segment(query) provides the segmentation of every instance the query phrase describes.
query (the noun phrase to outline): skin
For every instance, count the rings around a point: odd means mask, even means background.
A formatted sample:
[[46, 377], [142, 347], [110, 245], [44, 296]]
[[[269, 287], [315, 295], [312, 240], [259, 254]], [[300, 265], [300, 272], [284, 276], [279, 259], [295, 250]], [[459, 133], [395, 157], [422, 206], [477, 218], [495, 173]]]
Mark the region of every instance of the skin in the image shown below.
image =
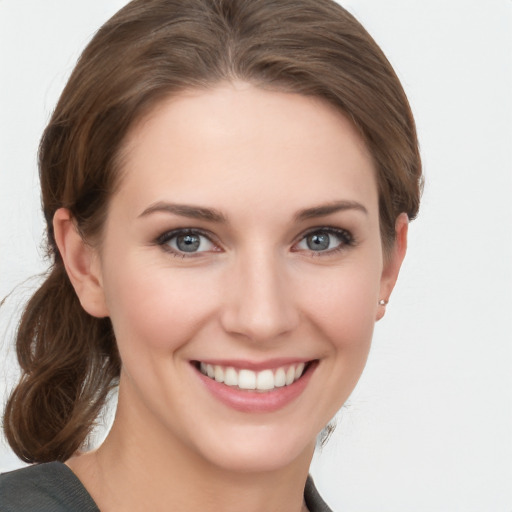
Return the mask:
[[[367, 359], [375, 321], [385, 313], [378, 299], [389, 299], [406, 249], [407, 221], [404, 213], [396, 220], [397, 241], [388, 258], [383, 258], [379, 226], [377, 185], [372, 160], [354, 126], [340, 113], [321, 100], [294, 94], [263, 90], [245, 83], [228, 83], [207, 90], [186, 92], [165, 101], [131, 131], [125, 145], [122, 184], [112, 198], [101, 242], [95, 249], [81, 240], [67, 210], [58, 210], [54, 222], [57, 241], [71, 280], [84, 308], [93, 315], [111, 317], [123, 364], [117, 414], [112, 430], [100, 449], [71, 459], [67, 464], [78, 475], [103, 512], [118, 510], [166, 510], [170, 502], [176, 510], [273, 511], [299, 511], [304, 507], [302, 495], [317, 435], [351, 394]], [[241, 412], [223, 404], [207, 390], [191, 362], [228, 359], [261, 363], [277, 357], [318, 361], [302, 394], [275, 412]], [[200, 251], [191, 255], [176, 254], [176, 245], [156, 242], [162, 234], [180, 228], [199, 229], [207, 234]], [[328, 250], [312, 251], [305, 236], [314, 228], [349, 231], [351, 240], [331, 232]], [[160, 207], [175, 204], [213, 209], [225, 219], [198, 219]], [[310, 209], [342, 203], [345, 207], [329, 213]]]

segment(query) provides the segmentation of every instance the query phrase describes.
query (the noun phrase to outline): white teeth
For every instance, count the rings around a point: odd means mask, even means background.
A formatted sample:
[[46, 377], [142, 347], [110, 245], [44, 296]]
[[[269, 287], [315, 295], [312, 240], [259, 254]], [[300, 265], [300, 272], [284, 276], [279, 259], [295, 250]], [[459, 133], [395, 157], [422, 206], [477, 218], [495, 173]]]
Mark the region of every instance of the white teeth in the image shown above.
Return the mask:
[[238, 386], [242, 389], [256, 389], [256, 373], [253, 371], [244, 369], [239, 371], [238, 378]]
[[272, 370], [264, 370], [257, 374], [256, 384], [256, 388], [260, 390], [269, 390], [274, 388], [274, 376]]
[[275, 387], [283, 387], [286, 383], [286, 374], [283, 368], [278, 368], [274, 376], [274, 383]]
[[216, 365], [214, 368], [214, 377], [217, 382], [224, 382], [224, 371], [222, 368], [222, 367]]
[[278, 387], [289, 386], [301, 377], [305, 368], [305, 363], [298, 363], [294, 365], [280, 367], [274, 370], [268, 369], [257, 372], [247, 369], [243, 369], [237, 370], [232, 367], [225, 367], [218, 365], [207, 364], [201, 362], [199, 366], [201, 373], [220, 383], [246, 390], [253, 390], [268, 391]]
[[229, 386], [237, 386], [238, 384], [238, 377], [237, 373], [235, 369], [231, 367], [230, 367], [226, 369], [226, 370], [224, 378], [224, 383]]
[[303, 363], [299, 363], [295, 371], [295, 375], [294, 377], [296, 381], [302, 374], [304, 370], [305, 366], [305, 364]]
[[295, 368], [292, 366], [290, 366], [287, 371], [286, 374], [286, 379], [285, 384], [287, 385], [291, 385], [289, 384], [293, 383], [295, 376]]

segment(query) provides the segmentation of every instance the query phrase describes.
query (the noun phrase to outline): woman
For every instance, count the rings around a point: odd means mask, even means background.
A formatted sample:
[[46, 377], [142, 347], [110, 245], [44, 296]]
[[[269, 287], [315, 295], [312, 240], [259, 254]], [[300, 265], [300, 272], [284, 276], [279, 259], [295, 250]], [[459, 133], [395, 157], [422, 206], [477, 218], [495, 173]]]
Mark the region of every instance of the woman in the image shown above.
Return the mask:
[[[356, 20], [331, 0], [190, 0], [134, 0], [102, 27], [81, 56], [44, 134], [40, 149], [40, 173], [49, 248], [55, 260], [48, 278], [28, 304], [18, 331], [17, 350], [23, 374], [6, 407], [4, 429], [13, 450], [26, 462], [50, 463], [7, 474], [0, 478], [0, 496], [10, 510], [41, 510], [41, 504], [59, 510], [328, 510], [307, 475], [317, 437], [350, 394], [361, 373], [368, 354], [374, 323], [383, 316], [406, 250], [408, 221], [418, 213], [421, 171], [413, 118], [399, 81], [379, 48]], [[80, 452], [109, 391], [119, 382], [119, 399], [115, 422], [105, 442], [95, 452]]]

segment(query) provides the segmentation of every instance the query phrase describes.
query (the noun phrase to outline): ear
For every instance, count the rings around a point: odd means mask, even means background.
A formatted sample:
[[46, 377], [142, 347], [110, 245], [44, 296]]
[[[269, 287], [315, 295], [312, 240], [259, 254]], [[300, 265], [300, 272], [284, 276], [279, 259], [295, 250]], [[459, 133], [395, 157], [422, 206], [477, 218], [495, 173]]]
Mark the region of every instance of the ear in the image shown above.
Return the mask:
[[395, 225], [395, 242], [389, 254], [385, 256], [385, 260], [381, 277], [380, 293], [379, 297], [387, 303], [378, 306], [376, 320], [380, 320], [385, 315], [386, 306], [394, 287], [398, 277], [400, 269], [406, 253], [407, 247], [408, 221], [408, 217], [406, 213], [401, 213], [397, 218]]
[[54, 236], [68, 276], [83, 308], [91, 315], [97, 317], [104, 317], [109, 316], [102, 285], [100, 261], [96, 250], [86, 243], [78, 232], [69, 209], [61, 208], [56, 211], [53, 220]]

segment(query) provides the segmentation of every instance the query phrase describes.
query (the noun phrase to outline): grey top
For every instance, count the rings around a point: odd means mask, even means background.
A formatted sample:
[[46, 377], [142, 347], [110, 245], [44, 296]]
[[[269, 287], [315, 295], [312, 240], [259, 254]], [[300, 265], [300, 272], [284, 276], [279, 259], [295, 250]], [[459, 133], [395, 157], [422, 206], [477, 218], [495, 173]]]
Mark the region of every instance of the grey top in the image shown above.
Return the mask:
[[[58, 462], [52, 462], [30, 466], [0, 475], [0, 512], [100, 512], [92, 498], [80, 481], [65, 464]], [[319, 495], [314, 485], [312, 478], [308, 477], [305, 488], [304, 495], [306, 504], [310, 512], [332, 512]]]
[[34, 465], [0, 475], [0, 512], [100, 512], [94, 501], [80, 481], [65, 464], [58, 462], [50, 462], [50, 463]]

